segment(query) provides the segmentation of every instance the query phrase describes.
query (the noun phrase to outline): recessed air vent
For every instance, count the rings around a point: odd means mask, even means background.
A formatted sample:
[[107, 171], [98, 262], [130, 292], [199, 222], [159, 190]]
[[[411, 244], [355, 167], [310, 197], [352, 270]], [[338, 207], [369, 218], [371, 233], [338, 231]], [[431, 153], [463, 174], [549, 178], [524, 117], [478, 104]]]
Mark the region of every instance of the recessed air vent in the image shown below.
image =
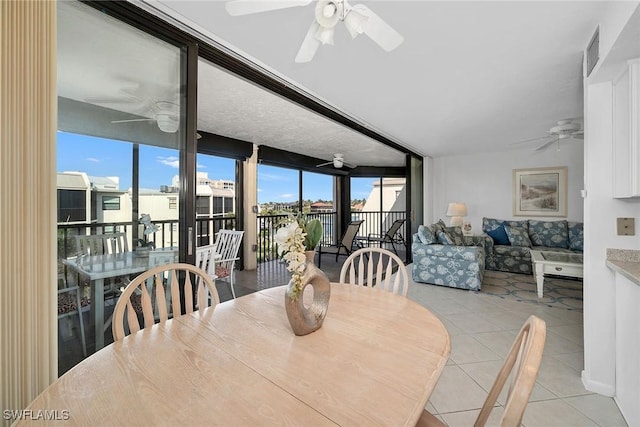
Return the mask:
[[599, 59], [599, 26], [595, 32], [587, 48], [587, 77], [589, 76]]

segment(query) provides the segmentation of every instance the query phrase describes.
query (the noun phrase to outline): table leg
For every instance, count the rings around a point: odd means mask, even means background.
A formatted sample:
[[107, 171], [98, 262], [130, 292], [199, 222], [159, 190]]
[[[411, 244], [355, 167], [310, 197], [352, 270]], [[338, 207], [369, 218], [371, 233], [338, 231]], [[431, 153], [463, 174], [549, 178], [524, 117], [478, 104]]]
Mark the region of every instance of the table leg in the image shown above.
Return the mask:
[[540, 263], [536, 263], [535, 268], [536, 279], [537, 285], [537, 294], [539, 298], [543, 298], [543, 286], [544, 278], [543, 267]]
[[92, 282], [91, 291], [91, 311], [92, 323], [94, 324], [95, 338], [95, 351], [97, 351], [104, 347], [104, 279], [97, 279]]

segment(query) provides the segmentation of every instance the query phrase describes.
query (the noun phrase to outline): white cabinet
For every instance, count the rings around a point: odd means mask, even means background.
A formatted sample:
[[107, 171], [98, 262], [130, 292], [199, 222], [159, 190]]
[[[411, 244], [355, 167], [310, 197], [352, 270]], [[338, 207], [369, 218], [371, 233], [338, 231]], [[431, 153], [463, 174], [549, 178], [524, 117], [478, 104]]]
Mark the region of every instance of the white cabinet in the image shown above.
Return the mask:
[[629, 426], [640, 426], [640, 335], [639, 331], [640, 319], [640, 313], [638, 309], [640, 305], [640, 286], [630, 280], [622, 274], [616, 272], [615, 276], [616, 308], [616, 394], [615, 399], [623, 415]]
[[629, 62], [626, 70], [614, 81], [613, 88], [613, 198], [619, 198], [640, 197], [640, 57]]

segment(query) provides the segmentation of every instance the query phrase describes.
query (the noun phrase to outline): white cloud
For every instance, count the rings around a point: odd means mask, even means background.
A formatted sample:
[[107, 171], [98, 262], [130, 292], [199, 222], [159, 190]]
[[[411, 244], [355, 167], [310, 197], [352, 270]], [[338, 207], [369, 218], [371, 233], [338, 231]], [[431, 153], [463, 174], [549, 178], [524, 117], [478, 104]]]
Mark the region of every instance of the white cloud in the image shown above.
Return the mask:
[[171, 157], [158, 157], [157, 159], [159, 163], [178, 169], [179, 167], [179, 158], [174, 156], [169, 156]]
[[202, 164], [197, 164], [196, 168], [199, 169], [203, 169], [207, 168], [207, 166]]
[[98, 163], [102, 160], [92, 157], [90, 157], [85, 160], [96, 163]]
[[293, 194], [289, 193], [284, 193], [286, 194], [282, 194], [278, 197], [280, 198], [287, 199], [293, 198], [294, 196]]
[[258, 187], [257, 192], [262, 192], [263, 191], [260, 187], [259, 189]]

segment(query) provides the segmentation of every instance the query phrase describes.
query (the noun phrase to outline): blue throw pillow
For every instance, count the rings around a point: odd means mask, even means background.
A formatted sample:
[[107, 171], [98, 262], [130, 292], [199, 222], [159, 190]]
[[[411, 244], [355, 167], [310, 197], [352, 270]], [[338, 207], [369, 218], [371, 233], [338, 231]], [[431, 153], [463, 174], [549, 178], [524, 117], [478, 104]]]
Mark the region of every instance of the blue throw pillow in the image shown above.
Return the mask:
[[495, 244], [498, 245], [510, 245], [510, 242], [507, 234], [503, 225], [500, 225], [499, 227], [493, 230], [487, 231], [487, 234], [493, 239]]

